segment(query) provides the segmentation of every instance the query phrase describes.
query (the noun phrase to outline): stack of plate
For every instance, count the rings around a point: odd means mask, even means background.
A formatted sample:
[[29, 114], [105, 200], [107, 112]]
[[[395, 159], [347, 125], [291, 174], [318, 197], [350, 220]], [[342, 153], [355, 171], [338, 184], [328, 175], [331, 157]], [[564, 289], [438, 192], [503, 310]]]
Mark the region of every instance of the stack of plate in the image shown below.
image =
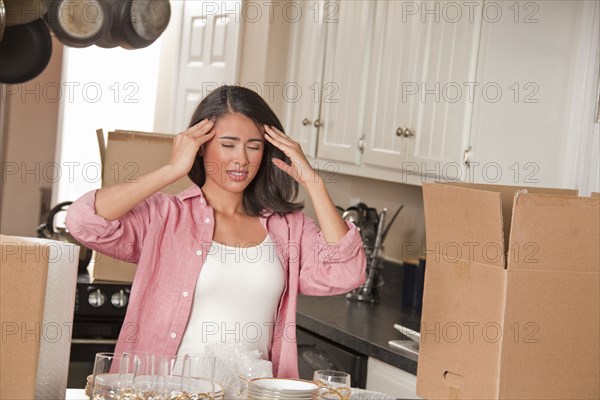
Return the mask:
[[265, 378], [257, 378], [251, 380], [248, 385], [247, 395], [249, 400], [310, 400], [314, 398], [319, 386], [312, 382], [303, 380], [295, 379]]

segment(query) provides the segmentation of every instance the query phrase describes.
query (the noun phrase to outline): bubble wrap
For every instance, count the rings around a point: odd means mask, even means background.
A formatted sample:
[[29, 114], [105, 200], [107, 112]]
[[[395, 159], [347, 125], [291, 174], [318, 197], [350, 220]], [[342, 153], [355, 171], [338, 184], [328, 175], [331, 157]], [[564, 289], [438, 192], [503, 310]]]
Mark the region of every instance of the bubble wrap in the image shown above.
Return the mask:
[[79, 246], [59, 241], [44, 239], [24, 237], [14, 237], [21, 240], [38, 243], [49, 248], [49, 252], [45, 256], [48, 260], [48, 271], [44, 307], [44, 313], [41, 329], [39, 355], [37, 371], [35, 399], [65, 399], [68, 373], [72, 327], [75, 298], [78, 262], [79, 262]]
[[396, 398], [381, 392], [371, 391], [356, 388], [352, 388], [351, 393], [350, 400], [396, 400]]
[[206, 348], [206, 352], [215, 356], [216, 362], [215, 381], [224, 386], [225, 390], [225, 399], [241, 399], [245, 398], [243, 392], [246, 387], [245, 383], [240, 377], [249, 379], [261, 377], [272, 377], [272, 362], [263, 360], [261, 352], [252, 349], [245, 343], [226, 342], [222, 343], [216, 342], [207, 344]]

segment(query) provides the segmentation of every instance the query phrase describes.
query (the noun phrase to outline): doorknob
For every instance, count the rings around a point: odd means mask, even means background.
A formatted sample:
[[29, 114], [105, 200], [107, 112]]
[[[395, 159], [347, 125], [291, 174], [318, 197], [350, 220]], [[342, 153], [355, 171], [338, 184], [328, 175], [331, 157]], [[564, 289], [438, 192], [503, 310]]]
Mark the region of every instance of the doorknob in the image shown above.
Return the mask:
[[302, 121], [302, 125], [305, 126], [309, 125], [313, 122], [307, 118], [304, 118]]

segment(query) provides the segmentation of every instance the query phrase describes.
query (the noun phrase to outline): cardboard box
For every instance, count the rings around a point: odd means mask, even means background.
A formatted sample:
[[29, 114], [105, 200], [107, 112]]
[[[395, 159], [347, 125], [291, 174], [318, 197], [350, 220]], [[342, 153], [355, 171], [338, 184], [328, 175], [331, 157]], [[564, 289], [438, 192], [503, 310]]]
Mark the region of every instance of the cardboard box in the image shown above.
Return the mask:
[[483, 185], [423, 184], [427, 245], [427, 260], [417, 380], [417, 395], [429, 399], [600, 399], [600, 197], [577, 197], [573, 191]]
[[[102, 186], [104, 187], [137, 179], [138, 177], [151, 172], [167, 164], [170, 160], [174, 135], [155, 133], [117, 130], [109, 133], [105, 152], [101, 155], [103, 166]], [[96, 252], [90, 267], [91, 276], [93, 280], [125, 282], [132, 282], [135, 274], [136, 264], [125, 262]], [[176, 194], [193, 185], [191, 180], [186, 176], [164, 188], [161, 192], [172, 194]], [[101, 136], [103, 142], [103, 135], [99, 134], [99, 141]]]
[[79, 252], [79, 246], [46, 239], [15, 237], [0, 235], [1, 254], [0, 281], [0, 317], [2, 329], [2, 339], [0, 343], [0, 399], [65, 399], [69, 360]]

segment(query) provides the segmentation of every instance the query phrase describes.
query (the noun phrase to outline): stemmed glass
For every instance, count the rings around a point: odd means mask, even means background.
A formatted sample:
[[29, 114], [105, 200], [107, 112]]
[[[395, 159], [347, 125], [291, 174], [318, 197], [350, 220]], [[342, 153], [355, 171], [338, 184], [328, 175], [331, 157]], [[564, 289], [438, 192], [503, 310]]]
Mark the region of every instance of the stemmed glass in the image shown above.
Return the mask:
[[347, 373], [339, 371], [325, 370], [314, 371], [313, 378], [314, 382], [321, 386], [318, 390], [318, 398], [324, 400], [349, 400], [351, 393], [351, 376]]

